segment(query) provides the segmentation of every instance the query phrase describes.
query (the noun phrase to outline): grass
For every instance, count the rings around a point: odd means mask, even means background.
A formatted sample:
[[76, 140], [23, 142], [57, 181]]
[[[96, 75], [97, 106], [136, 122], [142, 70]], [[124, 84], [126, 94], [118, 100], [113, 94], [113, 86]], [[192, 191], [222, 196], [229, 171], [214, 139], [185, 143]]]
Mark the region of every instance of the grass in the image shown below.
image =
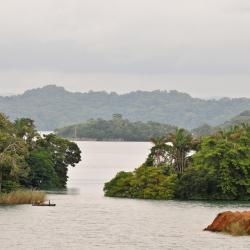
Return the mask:
[[19, 191], [15, 191], [8, 193], [4, 193], [0, 194], [0, 204], [9, 205], [25, 204], [42, 203], [45, 201], [46, 195], [44, 192], [27, 190], [17, 190]]

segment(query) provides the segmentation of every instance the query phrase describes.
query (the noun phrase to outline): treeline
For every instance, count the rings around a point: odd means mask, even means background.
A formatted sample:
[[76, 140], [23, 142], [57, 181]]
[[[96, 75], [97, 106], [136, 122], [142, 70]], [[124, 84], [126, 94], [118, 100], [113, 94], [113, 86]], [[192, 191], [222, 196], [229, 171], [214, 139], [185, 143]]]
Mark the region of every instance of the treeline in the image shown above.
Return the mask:
[[228, 98], [223, 98], [219, 100], [204, 100], [192, 97], [188, 94], [175, 91], [138, 91], [120, 95], [114, 92], [108, 93], [104, 91], [100, 92], [91, 91], [84, 93], [74, 93], [67, 91], [64, 88], [51, 85], [43, 88], [30, 90], [21, 95], [8, 97], [0, 97], [0, 111], [6, 114], [13, 121], [19, 117], [28, 117], [36, 121], [39, 130], [48, 131], [89, 120], [90, 119], [111, 119], [113, 113], [119, 113], [131, 121], [140, 121], [144, 122], [151, 121], [182, 127], [190, 130], [206, 123], [212, 126], [216, 126], [223, 123], [243, 111], [249, 109], [250, 105], [250, 99], [244, 98], [238, 98], [234, 99]]
[[196, 139], [188, 132], [182, 129], [177, 129], [175, 133], [170, 134], [163, 138], [153, 140], [154, 145], [149, 155], [144, 164], [132, 172], [120, 172], [109, 182], [104, 185], [105, 196], [118, 197], [153, 199], [188, 199], [199, 200], [203, 199], [210, 200], [250, 200], [250, 126], [242, 124], [226, 130], [222, 130], [212, 135]]
[[[72, 139], [85, 140], [96, 140], [100, 141], [109, 140], [136, 141], [148, 141], [152, 138], [158, 138], [175, 131], [177, 127], [171, 125], [152, 122], [142, 123], [144, 122], [132, 122], [126, 119], [123, 119], [121, 114], [114, 114], [113, 119], [109, 120], [100, 119], [94, 120], [93, 119], [79, 124], [69, 126], [59, 129], [55, 130], [57, 134], [63, 137]], [[250, 124], [250, 111], [245, 111], [234, 117], [228, 121], [218, 126], [212, 126], [205, 124], [201, 126], [190, 131], [194, 137], [199, 137], [211, 135], [223, 130], [227, 129], [233, 126], [243, 124], [241, 123]]]
[[129, 120], [121, 118], [123, 116], [119, 114], [114, 114], [112, 120], [104, 120], [102, 119], [92, 120], [76, 125], [69, 126], [61, 129], [57, 129], [55, 132], [59, 135], [66, 138], [82, 140], [94, 140], [103, 141], [107, 140], [134, 141], [149, 141], [153, 137], [159, 137], [168, 133], [175, 131], [176, 127], [170, 125], [153, 122], [149, 122], [145, 123], [141, 122], [130, 122]]
[[53, 134], [50, 134], [42, 137], [37, 132], [34, 123], [31, 119], [18, 119], [14, 122], [11, 122], [4, 114], [0, 113], [0, 192], [8, 192], [22, 188], [43, 189], [61, 189], [66, 187], [67, 179], [68, 166], [73, 166], [81, 160], [80, 150], [76, 144]]

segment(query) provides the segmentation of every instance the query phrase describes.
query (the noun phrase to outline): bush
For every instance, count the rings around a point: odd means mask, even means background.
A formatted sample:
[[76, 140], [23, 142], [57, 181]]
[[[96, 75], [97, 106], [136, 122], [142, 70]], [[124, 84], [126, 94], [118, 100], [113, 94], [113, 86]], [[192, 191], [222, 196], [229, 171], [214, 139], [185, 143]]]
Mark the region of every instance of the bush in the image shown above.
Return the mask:
[[159, 168], [151, 167], [147, 167], [141, 166], [133, 172], [121, 172], [116, 175], [111, 181], [105, 184], [104, 188], [105, 196], [116, 197], [136, 198], [151, 199], [171, 199], [174, 197], [176, 186], [177, 176], [174, 174], [166, 175], [164, 174], [165, 170], [163, 167]]

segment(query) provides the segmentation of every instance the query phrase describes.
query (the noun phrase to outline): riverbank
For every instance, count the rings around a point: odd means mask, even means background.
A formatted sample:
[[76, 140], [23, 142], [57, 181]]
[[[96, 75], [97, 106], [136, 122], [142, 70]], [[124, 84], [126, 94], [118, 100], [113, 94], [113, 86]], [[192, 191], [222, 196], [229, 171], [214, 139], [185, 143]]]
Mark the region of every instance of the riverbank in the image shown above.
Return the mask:
[[8, 193], [4, 193], [0, 194], [0, 205], [12, 205], [25, 204], [42, 203], [44, 202], [46, 198], [46, 192], [27, 190], [17, 190], [19, 191], [15, 191]]

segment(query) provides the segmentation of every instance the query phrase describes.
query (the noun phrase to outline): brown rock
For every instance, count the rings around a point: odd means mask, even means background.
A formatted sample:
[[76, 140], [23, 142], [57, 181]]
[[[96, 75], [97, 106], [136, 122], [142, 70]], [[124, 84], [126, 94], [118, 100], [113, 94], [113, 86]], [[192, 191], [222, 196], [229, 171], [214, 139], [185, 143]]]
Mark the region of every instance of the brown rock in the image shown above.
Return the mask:
[[211, 225], [210, 225], [205, 229], [206, 231], [219, 232], [223, 232], [228, 233], [232, 235], [250, 235], [250, 211], [239, 212], [235, 212], [227, 211], [217, 215], [217, 216]]

